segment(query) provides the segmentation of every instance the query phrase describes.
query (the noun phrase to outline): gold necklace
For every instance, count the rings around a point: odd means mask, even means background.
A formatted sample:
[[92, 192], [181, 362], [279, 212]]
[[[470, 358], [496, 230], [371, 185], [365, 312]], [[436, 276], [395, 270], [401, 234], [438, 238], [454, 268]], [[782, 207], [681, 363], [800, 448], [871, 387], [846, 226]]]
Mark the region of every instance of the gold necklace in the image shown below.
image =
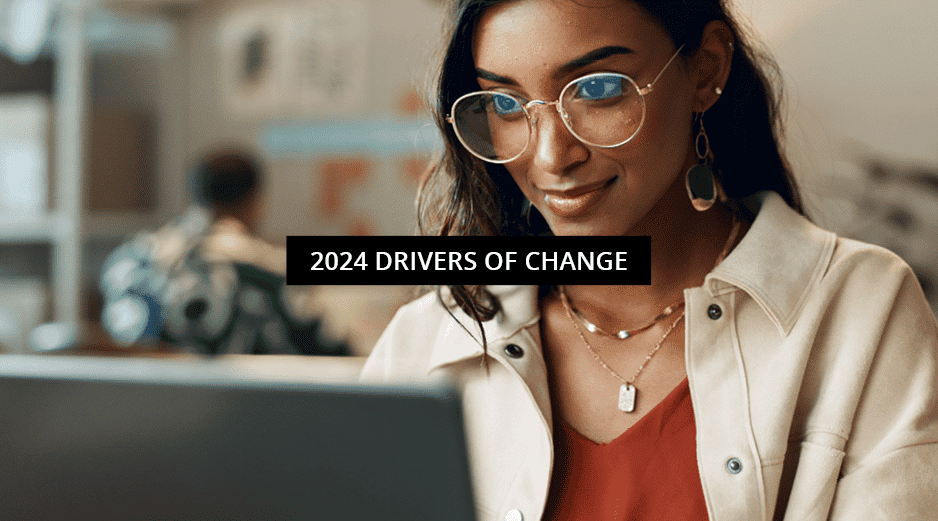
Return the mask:
[[561, 291], [561, 299], [565, 309], [583, 343], [599, 364], [619, 380], [622, 384], [619, 392], [618, 407], [621, 411], [630, 413], [635, 411], [637, 389], [633, 384], [644, 369], [647, 363], [661, 347], [668, 336], [682, 319], [684, 315], [683, 309], [677, 318], [668, 328], [664, 334], [645, 359], [630, 380], [626, 380], [604, 362], [588, 341], [580, 328], [565, 292]]
[[[649, 329], [675, 312], [679, 309], [684, 307], [686, 301], [682, 300], [668, 306], [647, 324], [638, 328], [630, 330], [623, 329], [615, 333], [608, 332], [592, 322], [577, 308], [570, 305], [571, 310], [575, 317], [583, 322], [585, 328], [591, 333], [618, 339], [623, 340], [627, 339], [637, 334]], [[733, 244], [738, 233], [741, 224], [734, 214], [732, 227], [724, 247], [716, 259], [714, 264], [714, 268], [724, 260]], [[567, 300], [564, 287], [559, 285], [560, 293]]]
[[[649, 329], [662, 320], [670, 316], [679, 309], [683, 308], [685, 303], [683, 299], [678, 302], [668, 306], [649, 323], [641, 327], [629, 330], [624, 329], [615, 333], [607, 332], [597, 325], [588, 320], [584, 314], [577, 308], [571, 305], [571, 310], [575, 317], [582, 321], [587, 331], [597, 334], [621, 340], [627, 339], [636, 334], [640, 333]], [[560, 291], [563, 296], [569, 300], [565, 293], [564, 287], [560, 285]]]
[[[632, 331], [624, 330], [614, 335], [604, 331], [587, 320], [583, 317], [589, 331], [623, 339], [627, 338], [636, 333], [648, 329], [664, 318], [672, 314], [680, 306], [681, 312], [647, 356], [631, 379], [627, 381], [605, 363], [592, 347], [581, 330], [577, 318], [577, 314], [570, 303], [563, 286], [559, 286], [561, 300], [567, 314], [584, 344], [588, 350], [601, 366], [607, 370], [621, 382], [619, 394], [618, 407], [621, 411], [630, 413], [635, 411], [637, 390], [633, 384], [648, 362], [660, 348], [671, 332], [683, 318], [685, 313], [683, 300], [679, 303], [668, 307], [652, 321], [652, 323]], [[740, 227], [740, 222], [734, 213], [732, 226], [723, 250], [719, 254], [713, 267], [715, 268], [725, 259], [734, 243]]]

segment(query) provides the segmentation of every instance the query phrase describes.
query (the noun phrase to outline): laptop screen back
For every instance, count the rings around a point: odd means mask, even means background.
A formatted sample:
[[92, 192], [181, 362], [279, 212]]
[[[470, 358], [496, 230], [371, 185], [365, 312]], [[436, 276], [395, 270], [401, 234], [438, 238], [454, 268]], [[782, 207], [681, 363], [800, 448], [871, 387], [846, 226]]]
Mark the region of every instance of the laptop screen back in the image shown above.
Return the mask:
[[213, 519], [474, 520], [460, 404], [457, 394], [445, 386], [379, 387], [245, 376], [223, 362], [10, 356], [0, 358], [0, 501], [9, 519]]

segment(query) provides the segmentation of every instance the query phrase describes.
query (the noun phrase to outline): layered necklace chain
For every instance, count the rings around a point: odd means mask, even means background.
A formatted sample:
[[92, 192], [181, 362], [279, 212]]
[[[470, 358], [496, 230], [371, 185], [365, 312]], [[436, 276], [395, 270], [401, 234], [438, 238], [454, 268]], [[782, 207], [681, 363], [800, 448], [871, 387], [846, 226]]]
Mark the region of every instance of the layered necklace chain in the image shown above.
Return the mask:
[[[559, 286], [560, 297], [566, 312], [583, 343], [588, 350], [599, 364], [621, 382], [618, 403], [618, 407], [621, 411], [630, 413], [635, 411], [637, 390], [634, 383], [650, 360], [660, 349], [669, 335], [682, 320], [685, 314], [685, 303], [683, 299], [676, 303], [668, 306], [647, 324], [638, 328], [629, 330], [624, 329], [614, 333], [607, 332], [587, 319], [580, 311], [573, 307], [566, 293], [564, 286]], [[606, 363], [593, 348], [582, 331], [579, 321], [583, 322], [585, 328], [591, 333], [623, 340], [650, 329], [663, 320], [673, 315], [679, 310], [677, 318], [667, 327], [663, 335], [646, 357], [631, 379], [627, 380], [621, 376]], [[734, 216], [734, 221], [726, 243], [721, 253], [717, 256], [714, 268], [725, 258], [734, 243], [740, 227], [740, 223]]]
[[662, 320], [670, 316], [679, 309], [684, 307], [684, 299], [667, 307], [647, 324], [638, 328], [627, 330], [623, 329], [615, 333], [607, 332], [587, 319], [579, 309], [570, 305], [570, 310], [576, 318], [582, 322], [587, 331], [603, 336], [625, 340], [636, 334], [646, 331]]
[[[563, 286], [560, 286], [560, 294], [563, 305], [568, 316], [573, 323], [577, 332], [585, 346], [599, 364], [614, 376], [621, 382], [618, 404], [619, 409], [624, 412], [635, 412], [637, 390], [634, 385], [635, 381], [642, 372], [650, 359], [656, 354], [672, 331], [684, 317], [684, 310], [682, 309], [675, 320], [671, 324], [651, 351], [644, 360], [630, 380], [625, 379], [604, 362], [585, 337], [576, 318], [574, 309], [570, 303]], [[659, 321], [659, 319], [646, 326], [634, 332], [647, 330]], [[679, 306], [683, 309], [683, 300]], [[669, 312], [664, 316], [669, 316], [673, 313]]]

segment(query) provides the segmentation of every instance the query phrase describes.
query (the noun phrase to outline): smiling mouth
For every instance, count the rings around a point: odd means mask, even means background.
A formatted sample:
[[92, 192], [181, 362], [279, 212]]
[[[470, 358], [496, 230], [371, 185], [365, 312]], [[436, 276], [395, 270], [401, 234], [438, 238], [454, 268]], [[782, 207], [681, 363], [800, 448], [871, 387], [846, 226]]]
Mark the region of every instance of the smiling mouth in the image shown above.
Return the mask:
[[545, 202], [549, 210], [559, 217], [570, 218], [578, 216], [586, 212], [606, 193], [606, 189], [612, 185], [618, 178], [614, 177], [606, 182], [597, 184], [560, 192], [548, 191], [545, 195]]

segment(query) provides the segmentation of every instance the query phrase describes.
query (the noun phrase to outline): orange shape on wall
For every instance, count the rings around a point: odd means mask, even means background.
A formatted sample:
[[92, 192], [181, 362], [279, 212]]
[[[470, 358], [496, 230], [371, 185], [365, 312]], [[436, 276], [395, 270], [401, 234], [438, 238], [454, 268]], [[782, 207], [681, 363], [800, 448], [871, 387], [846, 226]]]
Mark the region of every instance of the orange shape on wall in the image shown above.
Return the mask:
[[346, 228], [346, 235], [353, 236], [369, 236], [374, 235], [374, 228], [372, 223], [368, 221], [365, 217], [360, 216]]
[[400, 171], [402, 179], [410, 183], [419, 184], [430, 173], [430, 160], [426, 157], [422, 155], [411, 155], [400, 160]]
[[423, 101], [415, 88], [408, 88], [403, 92], [398, 101], [398, 108], [403, 114], [410, 115], [417, 115], [423, 110], [424, 106]]
[[350, 185], [354, 183], [360, 183], [369, 177], [373, 164], [367, 159], [358, 157], [356, 158], [346, 158], [329, 160], [322, 163], [319, 168], [321, 181], [320, 210], [324, 216], [331, 217], [339, 213], [345, 207], [344, 194], [350, 189]]

